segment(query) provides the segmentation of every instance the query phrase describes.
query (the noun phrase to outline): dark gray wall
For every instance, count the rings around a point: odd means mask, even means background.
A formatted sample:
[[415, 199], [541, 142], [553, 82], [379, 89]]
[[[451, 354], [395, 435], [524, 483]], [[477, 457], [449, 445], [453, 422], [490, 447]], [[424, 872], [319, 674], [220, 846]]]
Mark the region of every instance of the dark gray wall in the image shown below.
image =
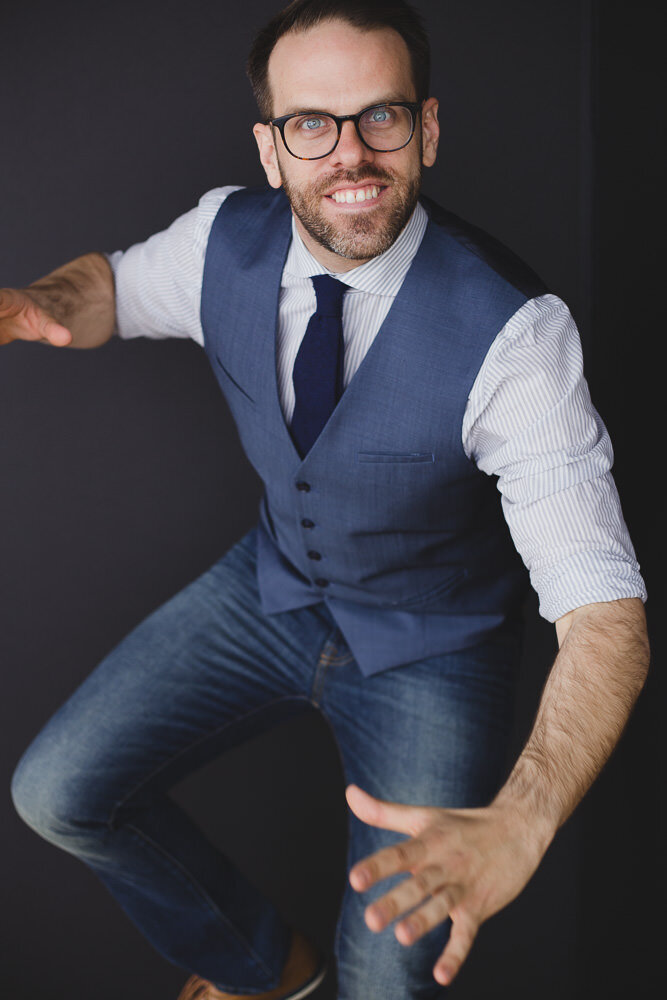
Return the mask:
[[[39, 840], [13, 813], [8, 793], [9, 777], [20, 754], [43, 723], [104, 655], [142, 617], [206, 568], [253, 523], [259, 491], [202, 351], [192, 343], [139, 340], [82, 353], [16, 343], [0, 353], [0, 651], [6, 688], [1, 703], [2, 846], [1, 991], [15, 1000], [175, 996], [184, 976], [155, 954], [84, 866]], [[166, 226], [214, 185], [263, 181], [251, 130], [256, 114], [242, 65], [253, 32], [277, 7], [263, 0], [245, 10], [210, 0], [140, 0], [90, 4], [66, 2], [0, 6], [2, 69], [0, 73], [0, 285], [20, 287], [81, 252], [124, 248]], [[430, 26], [434, 58], [433, 94], [440, 97], [442, 137], [438, 164], [426, 174], [426, 192], [501, 239], [527, 260], [569, 304], [581, 328], [591, 372], [604, 372], [604, 417], [622, 442], [616, 448], [643, 565], [650, 561], [651, 537], [631, 466], [639, 408], [595, 323], [593, 275], [599, 297], [616, 287], [617, 269], [596, 266], [623, 183], [608, 164], [604, 143], [616, 139], [610, 123], [598, 140], [606, 171], [597, 202], [591, 125], [600, 102], [607, 110], [618, 76], [614, 54], [623, 34], [619, 5], [609, 4], [604, 74], [598, 60], [599, 19], [587, 1], [453, 0], [418, 4]], [[186, 782], [177, 793], [219, 844], [250, 871], [323, 946], [329, 945], [343, 878], [345, 808], [337, 759], [321, 720], [315, 714], [239, 749]], [[609, 798], [619, 786], [630, 797], [643, 764], [645, 726], [630, 729], [599, 786], [560, 833], [524, 894], [484, 927], [451, 997], [563, 998], [591, 994], [608, 969], [605, 943], [625, 914], [598, 864], [600, 842], [621, 847], [608, 823]], [[518, 703], [515, 752], [520, 751], [554, 648], [553, 628], [537, 618], [533, 600]], [[642, 995], [642, 970], [620, 950], [613, 955], [616, 984], [632, 976], [633, 997]], [[639, 835], [628, 821], [623, 832], [623, 854], [638, 857]], [[639, 908], [648, 891], [640, 887], [631, 899]]]
[[665, 215], [664, 178], [664, 97], [666, 86], [661, 4], [647, 0], [631, 6], [620, 0], [601, 0], [594, 11], [592, 81], [594, 143], [592, 203], [593, 230], [590, 389], [608, 426], [615, 449], [614, 475], [649, 593], [647, 611], [653, 654], [653, 668], [622, 742], [582, 806], [583, 856], [581, 887], [581, 996], [597, 992], [603, 997], [652, 996], [658, 977], [658, 957], [663, 953], [664, 919], [653, 916], [664, 847], [664, 685], [661, 677], [665, 648], [664, 608], [665, 604], [663, 501], [660, 491], [664, 418], [663, 310]]

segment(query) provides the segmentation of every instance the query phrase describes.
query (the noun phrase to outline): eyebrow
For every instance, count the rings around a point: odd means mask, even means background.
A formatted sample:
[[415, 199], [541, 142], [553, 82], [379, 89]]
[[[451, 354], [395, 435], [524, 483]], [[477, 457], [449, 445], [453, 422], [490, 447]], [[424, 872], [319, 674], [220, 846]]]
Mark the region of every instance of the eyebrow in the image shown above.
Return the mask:
[[[312, 105], [301, 105], [299, 106], [292, 106], [281, 115], [272, 117], [282, 117], [286, 115], [304, 113], [319, 113], [334, 114], [323, 108], [318, 108]], [[360, 110], [378, 105], [387, 104], [410, 100], [402, 95], [395, 95], [393, 96], [383, 96], [365, 105]]]

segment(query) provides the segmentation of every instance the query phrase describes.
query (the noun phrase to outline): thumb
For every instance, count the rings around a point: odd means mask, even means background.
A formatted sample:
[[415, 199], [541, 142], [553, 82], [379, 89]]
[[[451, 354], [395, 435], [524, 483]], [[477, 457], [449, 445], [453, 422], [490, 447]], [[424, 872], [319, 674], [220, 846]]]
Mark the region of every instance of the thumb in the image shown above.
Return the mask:
[[65, 327], [58, 323], [46, 314], [43, 314], [39, 324], [39, 331], [42, 337], [55, 346], [66, 346], [70, 344], [73, 338], [71, 332]]
[[403, 833], [410, 834], [414, 832], [416, 810], [421, 810], [418, 806], [403, 804], [377, 798], [353, 784], [349, 784], [346, 788], [346, 797], [348, 804], [357, 817], [370, 825]]
[[0, 291], [0, 343], [7, 343], [17, 339], [29, 341], [44, 340], [56, 346], [66, 346], [72, 342], [72, 333], [59, 323], [47, 312], [24, 290], [3, 288]]

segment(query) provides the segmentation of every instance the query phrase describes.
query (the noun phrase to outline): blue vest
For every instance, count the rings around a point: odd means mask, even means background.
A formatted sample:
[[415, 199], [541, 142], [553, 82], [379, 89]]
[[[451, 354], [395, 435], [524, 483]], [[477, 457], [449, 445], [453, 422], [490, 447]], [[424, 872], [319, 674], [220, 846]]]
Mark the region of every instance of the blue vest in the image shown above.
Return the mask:
[[281, 277], [291, 239], [291, 208], [283, 191], [260, 186], [234, 192], [224, 201], [214, 221], [207, 246], [201, 300], [205, 350], [234, 417], [244, 449], [264, 484], [258, 527], [258, 581], [263, 611], [275, 613], [326, 601], [364, 675], [475, 644], [519, 612], [528, 585], [527, 574], [511, 541], [494, 479], [479, 471], [462, 448], [462, 422], [468, 395], [490, 345], [507, 320], [530, 298], [548, 291], [524, 264], [497, 241], [421, 196], [429, 220], [422, 243], [379, 332], [318, 439], [303, 460], [296, 451], [281, 410], [276, 373], [276, 334]]

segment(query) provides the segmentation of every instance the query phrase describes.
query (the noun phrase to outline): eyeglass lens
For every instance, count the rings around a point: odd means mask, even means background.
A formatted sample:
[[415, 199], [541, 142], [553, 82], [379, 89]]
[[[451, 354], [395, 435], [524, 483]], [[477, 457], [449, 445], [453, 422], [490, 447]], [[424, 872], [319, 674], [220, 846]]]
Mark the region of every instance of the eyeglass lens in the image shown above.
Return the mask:
[[[366, 143], [377, 151], [391, 151], [403, 146], [409, 139], [413, 128], [411, 111], [405, 107], [393, 105], [384, 105], [369, 109], [360, 119], [359, 128]], [[338, 139], [338, 130], [335, 120], [327, 114], [319, 114], [303, 115], [289, 119], [285, 126], [285, 139], [287, 147], [294, 155], [304, 158], [323, 156], [332, 151]]]

